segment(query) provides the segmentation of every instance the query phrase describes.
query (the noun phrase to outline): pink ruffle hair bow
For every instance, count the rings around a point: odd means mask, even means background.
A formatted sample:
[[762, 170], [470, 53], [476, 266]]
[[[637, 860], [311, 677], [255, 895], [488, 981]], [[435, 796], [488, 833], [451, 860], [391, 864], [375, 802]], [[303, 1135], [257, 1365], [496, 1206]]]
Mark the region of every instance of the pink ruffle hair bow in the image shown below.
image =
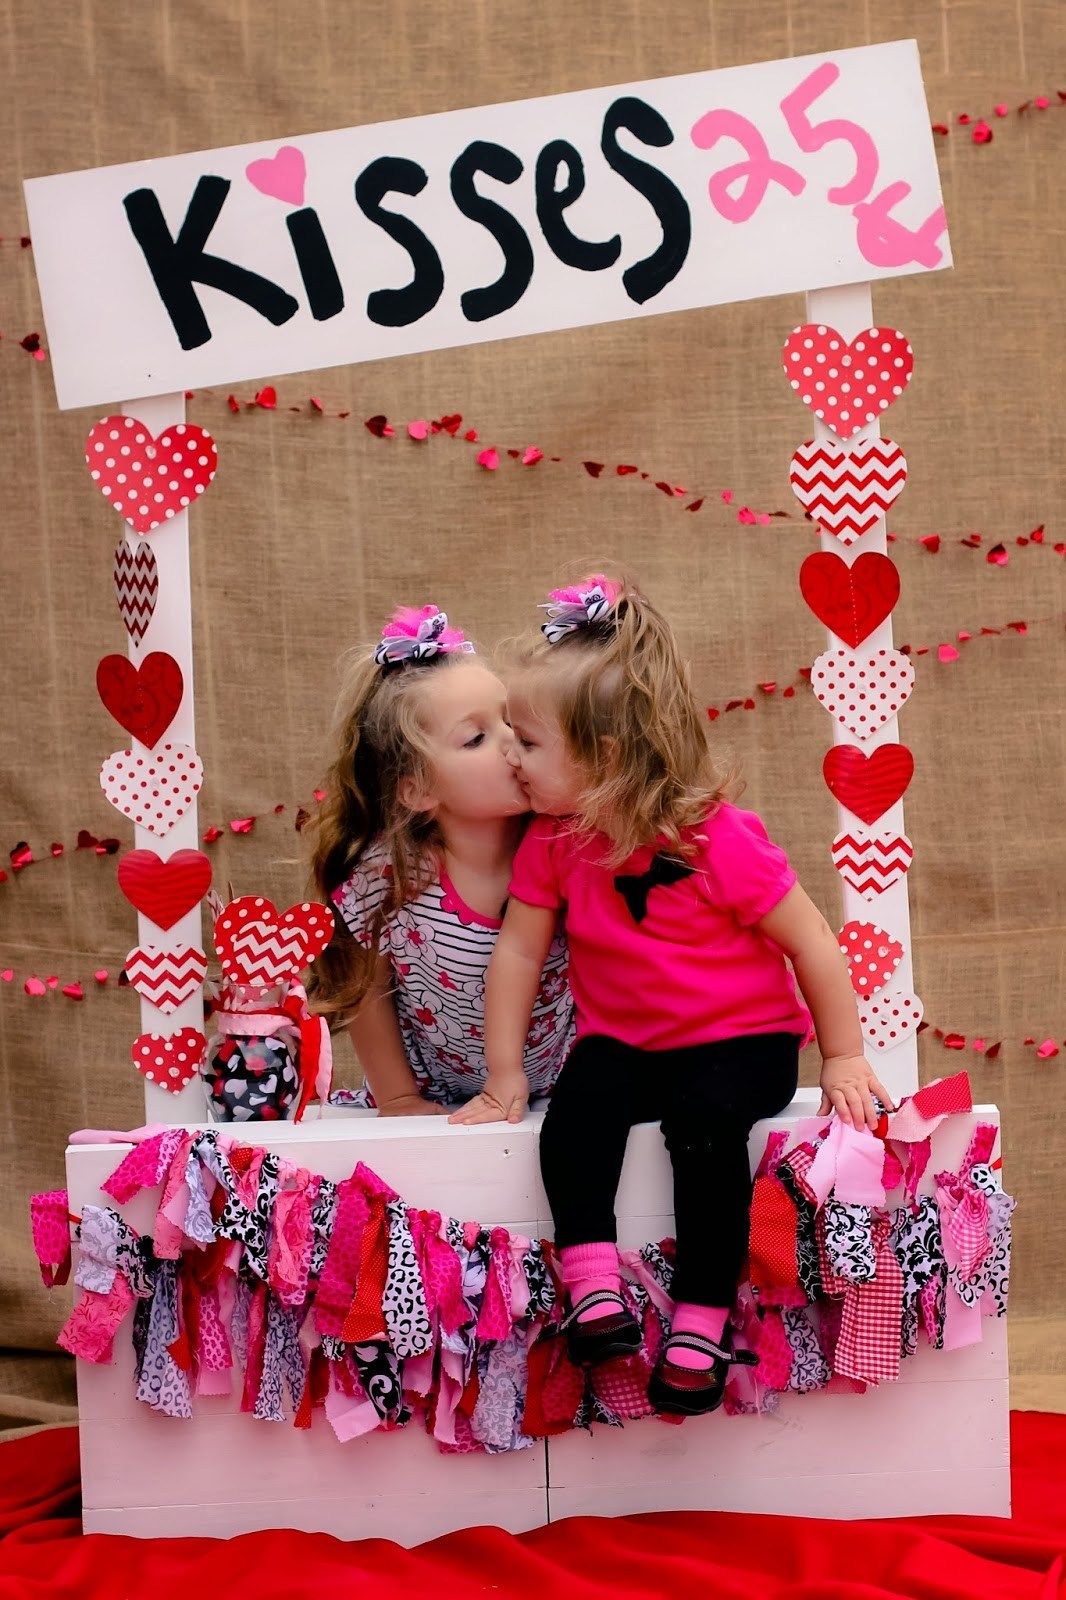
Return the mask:
[[420, 608], [400, 607], [382, 630], [381, 637], [374, 653], [374, 662], [385, 668], [403, 665], [416, 661], [424, 661], [443, 653], [475, 653], [475, 648], [461, 630], [449, 627], [447, 615], [431, 603]]
[[576, 585], [551, 591], [547, 602], [539, 607], [548, 613], [548, 620], [541, 626], [549, 644], [555, 644], [571, 633], [604, 621], [611, 613], [621, 593], [621, 586], [601, 575], [591, 575]]

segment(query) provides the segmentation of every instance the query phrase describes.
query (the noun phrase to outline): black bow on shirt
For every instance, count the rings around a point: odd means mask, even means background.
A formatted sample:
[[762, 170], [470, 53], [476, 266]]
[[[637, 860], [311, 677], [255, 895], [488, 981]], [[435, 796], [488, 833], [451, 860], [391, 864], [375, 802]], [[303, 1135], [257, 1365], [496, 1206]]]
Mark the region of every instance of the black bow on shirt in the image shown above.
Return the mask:
[[670, 886], [692, 875], [695, 868], [664, 854], [656, 854], [645, 872], [638, 874], [619, 874], [614, 879], [614, 886], [623, 897], [630, 912], [636, 922], [641, 923], [647, 914], [649, 893], [653, 888]]

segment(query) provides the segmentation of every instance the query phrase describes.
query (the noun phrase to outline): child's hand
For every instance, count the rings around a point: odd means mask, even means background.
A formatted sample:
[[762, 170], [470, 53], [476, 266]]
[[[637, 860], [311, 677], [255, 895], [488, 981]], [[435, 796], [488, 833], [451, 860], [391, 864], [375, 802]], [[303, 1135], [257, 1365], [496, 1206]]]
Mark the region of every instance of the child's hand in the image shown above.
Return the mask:
[[504, 1121], [513, 1124], [520, 1123], [525, 1113], [529, 1099], [529, 1084], [523, 1072], [505, 1077], [488, 1074], [483, 1091], [448, 1118], [451, 1123], [469, 1125]]
[[871, 1098], [874, 1093], [889, 1111], [896, 1109], [890, 1095], [877, 1078], [865, 1057], [858, 1055], [825, 1058], [820, 1076], [822, 1095], [818, 1115], [822, 1116], [834, 1109], [842, 1121], [856, 1128], [866, 1125], [871, 1131], [876, 1129], [880, 1118]]
[[447, 1108], [437, 1103], [424, 1098], [414, 1093], [400, 1095], [378, 1106], [378, 1117], [391, 1117], [425, 1115], [430, 1116], [446, 1114]]

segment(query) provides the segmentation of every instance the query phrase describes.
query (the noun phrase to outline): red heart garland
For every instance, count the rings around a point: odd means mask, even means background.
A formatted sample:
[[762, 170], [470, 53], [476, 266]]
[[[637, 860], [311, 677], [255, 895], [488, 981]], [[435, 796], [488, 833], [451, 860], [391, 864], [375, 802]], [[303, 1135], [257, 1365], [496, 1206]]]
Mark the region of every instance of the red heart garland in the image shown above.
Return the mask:
[[207, 1041], [203, 1033], [193, 1028], [185, 1028], [172, 1035], [143, 1034], [134, 1040], [130, 1052], [133, 1064], [146, 1079], [169, 1092], [177, 1093], [195, 1077], [205, 1056]]
[[881, 327], [865, 328], [849, 344], [837, 330], [823, 325], [805, 324], [793, 330], [784, 343], [783, 366], [792, 388], [820, 420], [842, 439], [848, 439], [877, 419], [903, 393], [911, 378], [914, 364], [912, 347], [900, 331]]
[[871, 995], [883, 988], [895, 973], [903, 957], [904, 949], [900, 942], [872, 923], [850, 921], [841, 928], [837, 940], [848, 964], [853, 991], [861, 997]]
[[292, 906], [282, 913], [267, 898], [243, 895], [226, 905], [215, 922], [214, 939], [224, 974], [234, 982], [244, 985], [266, 987], [295, 976], [324, 950], [334, 932], [334, 919], [328, 907], [312, 902]]
[[164, 862], [154, 850], [136, 849], [127, 853], [119, 862], [117, 872], [119, 886], [128, 901], [161, 929], [169, 929], [202, 899], [210, 885], [212, 873], [210, 860], [201, 852], [193, 849], [177, 850]]
[[888, 556], [874, 551], [860, 555], [850, 567], [842, 557], [832, 552], [820, 551], [807, 556], [800, 569], [800, 586], [804, 599], [815, 616], [838, 638], [855, 649], [889, 616], [899, 598], [900, 584], [898, 569]]
[[97, 688], [104, 706], [121, 726], [151, 750], [173, 721], [183, 697], [183, 674], [177, 661], [166, 652], [156, 651], [148, 653], [138, 667], [124, 655], [115, 654], [106, 656], [99, 662], [96, 673]]
[[827, 786], [841, 804], [870, 826], [877, 821], [905, 792], [913, 776], [914, 760], [909, 748], [899, 743], [886, 743], [868, 754], [851, 745], [839, 745], [828, 751], [823, 761], [823, 775]]
[[187, 423], [170, 424], [157, 439], [139, 419], [120, 415], [105, 417], [90, 430], [86, 442], [85, 460], [90, 474], [102, 494], [138, 535], [145, 536], [189, 506], [212, 483], [217, 467], [217, 450], [212, 436], [203, 428]]

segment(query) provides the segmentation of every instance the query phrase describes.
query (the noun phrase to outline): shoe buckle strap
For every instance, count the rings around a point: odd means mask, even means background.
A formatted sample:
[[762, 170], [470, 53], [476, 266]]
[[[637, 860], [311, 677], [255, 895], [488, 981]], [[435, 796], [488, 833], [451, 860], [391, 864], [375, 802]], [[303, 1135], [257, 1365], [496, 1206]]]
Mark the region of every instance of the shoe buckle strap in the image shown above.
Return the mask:
[[621, 1293], [608, 1290], [595, 1290], [586, 1295], [575, 1304], [559, 1326], [564, 1330], [588, 1310], [598, 1305], [611, 1305], [623, 1311], [628, 1310]]

